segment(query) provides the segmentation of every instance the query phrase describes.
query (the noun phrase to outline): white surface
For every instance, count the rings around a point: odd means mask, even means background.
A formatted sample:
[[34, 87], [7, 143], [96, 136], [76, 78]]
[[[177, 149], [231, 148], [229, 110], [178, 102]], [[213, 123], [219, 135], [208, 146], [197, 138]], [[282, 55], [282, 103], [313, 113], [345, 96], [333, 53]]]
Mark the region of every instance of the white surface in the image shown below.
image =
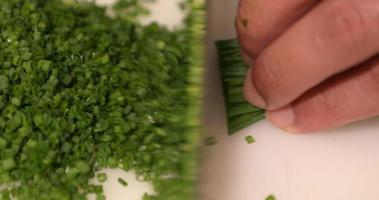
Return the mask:
[[[153, 189], [151, 183], [138, 181], [136, 175], [132, 172], [126, 172], [120, 169], [105, 169], [100, 172], [105, 172], [107, 175], [107, 181], [103, 185], [103, 189], [107, 200], [141, 200], [145, 193], [153, 194]], [[126, 187], [120, 184], [118, 181], [119, 178], [121, 178], [127, 182], [128, 184]], [[95, 195], [89, 196], [88, 200], [95, 200]], [[100, 184], [99, 183], [96, 178], [92, 182], [96, 184]]]
[[[146, 7], [150, 10], [150, 13], [148, 17], [145, 17], [141, 19], [142, 24], [147, 24], [156, 21], [167, 26], [171, 28], [173, 28], [180, 25], [183, 20], [184, 15], [178, 6], [180, 2], [180, 0], [156, 0], [156, 2], [154, 3], [146, 3]], [[97, 5], [107, 6], [111, 5], [116, 2], [118, 1], [116, 0], [96, 0]]]
[[[378, 119], [326, 133], [307, 135], [299, 135], [287, 134], [264, 121], [242, 131], [236, 135], [229, 137], [220, 132], [217, 136], [218, 143], [214, 146], [204, 148], [205, 155], [203, 159], [202, 183], [201, 192], [202, 200], [236, 200], [262, 200], [272, 193], [280, 200], [356, 200], [360, 199], [371, 200], [379, 200], [379, 170]], [[243, 140], [246, 135], [253, 135], [257, 142], [250, 145]]]
[[[250, 127], [233, 136], [226, 136], [225, 116], [218, 76], [217, 63], [215, 57], [214, 40], [231, 38], [235, 37], [233, 23], [237, 4], [237, 0], [209, 0], [208, 12], [209, 16], [209, 27], [208, 48], [209, 54], [206, 83], [206, 99], [204, 120], [207, 132], [217, 138], [218, 143], [210, 147], [203, 147], [201, 178], [199, 188], [201, 200], [264, 200], [269, 194], [273, 194], [280, 200], [379, 200], [379, 119], [374, 119], [325, 133], [305, 135], [298, 135], [288, 134], [276, 128], [264, 121]], [[245, 135], [253, 135], [256, 139], [256, 143], [249, 145], [244, 140]]]

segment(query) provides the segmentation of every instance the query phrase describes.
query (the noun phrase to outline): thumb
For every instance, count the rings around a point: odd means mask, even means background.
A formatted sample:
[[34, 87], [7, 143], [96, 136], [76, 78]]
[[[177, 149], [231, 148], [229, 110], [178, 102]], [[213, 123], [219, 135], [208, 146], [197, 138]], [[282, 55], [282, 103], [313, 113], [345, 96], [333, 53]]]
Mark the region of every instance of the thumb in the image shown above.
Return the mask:
[[266, 115], [269, 120], [275, 125], [289, 132], [313, 132], [333, 128], [352, 122], [379, 115], [379, 58], [376, 58], [371, 61], [334, 77], [306, 93], [292, 104], [276, 111], [268, 111]]

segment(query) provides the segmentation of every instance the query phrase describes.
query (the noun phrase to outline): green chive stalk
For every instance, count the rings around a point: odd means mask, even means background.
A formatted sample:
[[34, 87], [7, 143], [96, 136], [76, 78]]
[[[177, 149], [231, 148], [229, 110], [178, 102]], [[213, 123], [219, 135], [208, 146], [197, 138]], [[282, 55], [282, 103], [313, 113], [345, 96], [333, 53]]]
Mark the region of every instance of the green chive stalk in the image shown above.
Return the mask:
[[233, 39], [231, 40], [227, 40], [219, 41], [216, 43], [218, 51], [219, 64], [220, 68], [225, 101], [227, 114], [228, 132], [231, 135], [248, 126], [264, 118], [264, 110], [261, 109], [252, 105], [245, 100], [243, 93], [243, 86], [246, 74], [249, 66], [245, 64], [242, 58], [239, 44], [237, 40]]

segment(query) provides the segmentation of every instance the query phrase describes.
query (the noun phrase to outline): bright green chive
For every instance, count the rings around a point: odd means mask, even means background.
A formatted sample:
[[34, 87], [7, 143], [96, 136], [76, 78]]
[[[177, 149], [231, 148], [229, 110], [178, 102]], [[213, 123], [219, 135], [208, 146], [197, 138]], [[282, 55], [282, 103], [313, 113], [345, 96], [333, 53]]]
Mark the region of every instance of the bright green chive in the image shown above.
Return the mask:
[[8, 158], [2, 161], [2, 165], [3, 169], [8, 170], [15, 168], [16, 166], [15, 160], [12, 158]]
[[21, 102], [21, 100], [19, 98], [15, 97], [14, 96], [11, 100], [11, 103], [17, 106], [20, 106]]
[[0, 137], [0, 149], [4, 149], [6, 147], [7, 141], [8, 140], [4, 140], [6, 139]]
[[124, 179], [120, 178], [118, 178], [118, 182], [123, 186], [125, 187], [129, 185], [128, 184]]
[[33, 54], [29, 52], [26, 52], [22, 54], [21, 57], [23, 60], [30, 60], [31, 59]]
[[5, 75], [0, 75], [0, 90], [3, 90], [9, 87], [9, 78]]
[[75, 165], [75, 170], [76, 168], [79, 172], [83, 173], [87, 173], [90, 169], [90, 168], [89, 164], [85, 161], [77, 161]]
[[[249, 66], [246, 65], [241, 57], [240, 48], [237, 40], [226, 40], [224, 41], [218, 41], [217, 44], [219, 56], [219, 61], [224, 91], [224, 95], [226, 104], [228, 127], [228, 133], [233, 134], [246, 127], [264, 118], [264, 110], [261, 109], [252, 105], [246, 101], [243, 95], [243, 85], [247, 71]], [[247, 20], [243, 20], [243, 24], [247, 24]]]
[[104, 173], [98, 173], [96, 177], [97, 177], [97, 180], [101, 183], [105, 182], [107, 179], [107, 175]]
[[27, 62], [23, 62], [22, 66], [26, 72], [31, 73], [32, 71], [32, 62], [28, 61]]
[[46, 60], [40, 60], [38, 64], [38, 65], [42, 71], [47, 72], [49, 71], [52, 66], [52, 61]]
[[211, 146], [216, 144], [217, 143], [217, 139], [213, 136], [210, 136], [205, 138], [205, 143], [207, 146]]
[[61, 148], [62, 152], [69, 153], [71, 150], [72, 152], [72, 147], [71, 143], [67, 142], [64, 142]]
[[254, 137], [250, 135], [245, 137], [245, 141], [249, 144], [251, 144], [255, 142], [256, 141]]

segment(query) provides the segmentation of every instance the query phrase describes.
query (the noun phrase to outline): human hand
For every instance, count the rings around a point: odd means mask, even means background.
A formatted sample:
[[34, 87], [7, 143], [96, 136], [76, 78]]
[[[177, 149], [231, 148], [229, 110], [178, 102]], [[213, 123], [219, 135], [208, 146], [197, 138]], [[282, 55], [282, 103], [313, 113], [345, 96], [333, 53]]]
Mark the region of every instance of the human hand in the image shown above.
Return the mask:
[[253, 66], [249, 71], [245, 83], [244, 91], [246, 99], [254, 105], [267, 109], [267, 118], [277, 126], [289, 132], [312, 132], [337, 127], [352, 122], [379, 115], [379, 0], [240, 0], [239, 10], [236, 23], [239, 37], [244, 53], [254, 60]]

